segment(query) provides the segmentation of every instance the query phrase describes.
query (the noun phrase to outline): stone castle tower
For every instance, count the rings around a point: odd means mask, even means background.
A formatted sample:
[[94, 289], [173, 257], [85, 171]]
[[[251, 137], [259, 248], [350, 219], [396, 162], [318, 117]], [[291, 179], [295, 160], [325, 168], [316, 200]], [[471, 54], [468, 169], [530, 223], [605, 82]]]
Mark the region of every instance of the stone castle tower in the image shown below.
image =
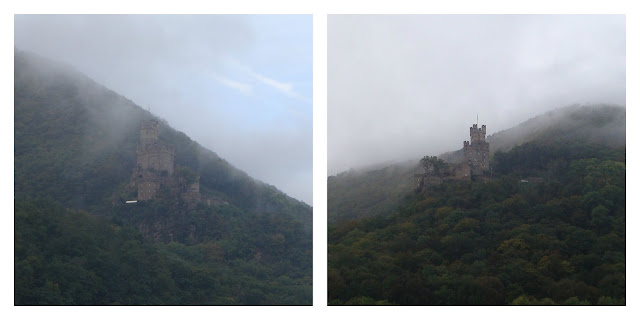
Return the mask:
[[140, 132], [140, 143], [136, 149], [137, 159], [137, 165], [133, 172], [131, 186], [137, 188], [137, 200], [142, 201], [153, 199], [157, 197], [161, 188], [166, 191], [165, 195], [172, 197], [178, 197], [190, 203], [197, 203], [201, 199], [199, 191], [199, 182], [200, 176], [196, 175], [194, 179], [188, 179], [181, 171], [176, 173], [174, 164], [175, 156], [175, 148], [171, 145], [165, 143], [158, 140], [158, 121], [154, 119], [141, 123]]
[[486, 133], [486, 125], [482, 125], [480, 129], [476, 123], [470, 129], [470, 141], [464, 141], [463, 146], [464, 158], [466, 162], [470, 167], [472, 176], [480, 175], [489, 170], [489, 143], [485, 141]]
[[155, 171], [165, 176], [171, 176], [174, 171], [175, 150], [173, 146], [158, 141], [158, 121], [154, 119], [141, 124], [140, 135], [140, 143], [136, 150], [137, 156], [137, 166], [143, 170]]
[[457, 163], [447, 163], [445, 168], [437, 175], [427, 172], [413, 174], [416, 182], [417, 191], [423, 190], [424, 186], [441, 184], [443, 181], [456, 180], [464, 180], [468, 181], [472, 180], [483, 179], [484, 172], [489, 171], [489, 143], [485, 141], [486, 135], [486, 124], [479, 129], [477, 123], [470, 127], [470, 141], [463, 141], [463, 147], [464, 161]]

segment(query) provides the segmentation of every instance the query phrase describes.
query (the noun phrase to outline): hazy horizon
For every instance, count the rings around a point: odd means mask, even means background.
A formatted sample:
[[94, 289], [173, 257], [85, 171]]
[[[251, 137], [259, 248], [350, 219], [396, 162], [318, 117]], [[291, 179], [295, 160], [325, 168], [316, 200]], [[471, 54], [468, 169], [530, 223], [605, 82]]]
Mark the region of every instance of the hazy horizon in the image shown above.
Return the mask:
[[420, 158], [426, 154], [435, 155], [460, 149], [463, 141], [469, 139], [468, 127], [477, 122], [487, 125], [487, 134], [492, 134], [509, 128], [550, 110], [575, 104], [611, 104], [626, 106], [625, 15], [328, 15], [328, 139], [328, 174], [333, 175], [350, 169]]

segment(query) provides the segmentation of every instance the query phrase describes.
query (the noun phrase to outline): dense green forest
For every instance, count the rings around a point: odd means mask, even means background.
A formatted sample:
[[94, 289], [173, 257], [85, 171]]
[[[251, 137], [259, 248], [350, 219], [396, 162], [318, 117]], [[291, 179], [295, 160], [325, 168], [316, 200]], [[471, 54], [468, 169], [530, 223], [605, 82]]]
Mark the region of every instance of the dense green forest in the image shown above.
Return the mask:
[[[15, 305], [165, 305], [241, 305], [282, 304], [288, 305], [311, 304], [311, 239], [294, 226], [294, 222], [278, 216], [269, 217], [254, 215], [243, 217], [230, 208], [228, 212], [214, 212], [208, 208], [195, 212], [188, 219], [205, 220], [194, 225], [203, 226], [212, 221], [224, 221], [220, 226], [210, 230], [211, 237], [203, 241], [189, 241], [155, 242], [145, 238], [131, 224], [114, 222], [80, 211], [69, 210], [53, 201], [15, 201]], [[125, 211], [120, 215], [132, 213]]]
[[453, 181], [430, 187], [423, 192], [409, 192], [389, 214], [372, 215], [361, 219], [329, 223], [328, 268], [329, 303], [333, 305], [379, 304], [406, 305], [533, 305], [541, 304], [572, 305], [594, 305], [625, 304], [625, 184], [626, 162], [625, 147], [611, 147], [599, 144], [538, 139], [514, 148], [507, 152], [496, 152], [492, 160], [493, 178], [486, 181]]
[[127, 206], [124, 201], [129, 199], [125, 191], [136, 163], [136, 149], [141, 121], [153, 118], [152, 114], [71, 68], [34, 55], [15, 50], [14, 99], [15, 304], [294, 304], [310, 305], [312, 301], [312, 208], [269, 185], [254, 179], [161, 120], [159, 127], [159, 139], [176, 147], [175, 161], [178, 172], [200, 175], [200, 192], [205, 197], [218, 199], [215, 204], [190, 206], [178, 199], [162, 198]]

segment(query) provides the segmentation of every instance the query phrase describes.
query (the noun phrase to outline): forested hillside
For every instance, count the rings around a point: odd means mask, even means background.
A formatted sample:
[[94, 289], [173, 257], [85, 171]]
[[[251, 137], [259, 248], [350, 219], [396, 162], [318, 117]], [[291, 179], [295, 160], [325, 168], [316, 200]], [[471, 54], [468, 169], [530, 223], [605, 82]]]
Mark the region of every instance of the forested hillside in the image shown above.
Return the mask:
[[[492, 154], [498, 151], [506, 151], [530, 141], [539, 140], [550, 140], [570, 142], [577, 141], [596, 145], [615, 146], [624, 146], [626, 141], [626, 109], [620, 106], [601, 104], [603, 105], [574, 105], [556, 109], [530, 119], [511, 128], [490, 135], [485, 138], [490, 144]], [[439, 155], [439, 157], [448, 162], [460, 162], [463, 158], [463, 149]]]
[[[113, 194], [129, 179], [136, 162], [136, 147], [138, 143], [140, 122], [154, 116], [123, 97], [69, 68], [30, 54], [16, 51], [15, 60], [15, 197], [51, 197], [73, 208], [86, 209], [111, 203]], [[273, 187], [253, 179], [212, 152], [202, 147], [184, 134], [173, 129], [165, 122], [160, 122], [160, 139], [176, 147], [176, 165], [189, 168], [201, 175], [201, 187], [204, 193], [210, 192], [224, 197], [229, 203], [246, 210], [258, 212], [286, 211], [292, 213], [307, 224], [311, 222], [309, 206], [287, 196]]]
[[200, 191], [203, 196], [221, 200], [214, 205], [189, 206], [169, 199], [158, 199], [125, 207], [124, 187], [129, 182], [135, 165], [140, 123], [154, 116], [131, 101], [100, 85], [73, 69], [31, 54], [15, 50], [14, 144], [16, 220], [15, 255], [15, 304], [311, 304], [311, 231], [312, 211], [311, 207], [286, 195], [274, 187], [252, 178], [163, 121], [159, 124], [159, 139], [174, 146], [176, 166], [200, 174]]
[[351, 170], [328, 178], [328, 218], [330, 222], [349, 220], [355, 220], [365, 217], [388, 213], [397, 207], [398, 201], [415, 187], [415, 183], [412, 177], [414, 172], [418, 171], [418, 163], [410, 163], [391, 165], [378, 169], [366, 171]]
[[[531, 141], [553, 141], [565, 143], [579, 143], [597, 148], [601, 146], [610, 147], [624, 147], [626, 140], [626, 108], [609, 105], [576, 105], [557, 109], [528, 120], [510, 129], [487, 136], [487, 140], [490, 144], [490, 152], [505, 151]], [[390, 164], [378, 169], [360, 170], [353, 170], [328, 177], [328, 213], [330, 222], [356, 219], [378, 215], [388, 215], [398, 206], [400, 201], [415, 188], [414, 173], [421, 173], [418, 159], [400, 164]], [[463, 153], [462, 149], [437, 156], [449, 163], [463, 162]]]
[[329, 224], [328, 269], [329, 304], [461, 305], [535, 305], [539, 304], [592, 305], [625, 304], [626, 290], [625, 284], [626, 264], [625, 254], [626, 174], [625, 147], [575, 141], [571, 143], [546, 139], [536, 139], [505, 152], [497, 152], [493, 159], [494, 177], [487, 181], [452, 181], [431, 187], [420, 193], [410, 193], [388, 214]]

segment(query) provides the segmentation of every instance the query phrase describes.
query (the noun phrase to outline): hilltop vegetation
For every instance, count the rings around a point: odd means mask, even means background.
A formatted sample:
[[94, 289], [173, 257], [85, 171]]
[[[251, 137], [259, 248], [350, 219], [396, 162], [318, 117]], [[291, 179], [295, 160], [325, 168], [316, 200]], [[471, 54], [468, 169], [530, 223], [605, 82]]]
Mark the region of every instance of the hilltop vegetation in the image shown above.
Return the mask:
[[[121, 96], [68, 67], [16, 50], [15, 55], [15, 122], [14, 185], [16, 205], [15, 272], [17, 304], [311, 304], [311, 233], [312, 211], [311, 207], [286, 195], [274, 187], [254, 179], [160, 120], [159, 139], [175, 147], [175, 163], [181, 173], [200, 175], [200, 190], [203, 196], [221, 200], [214, 205], [190, 207], [171, 199], [158, 199], [132, 206], [124, 206], [124, 187], [129, 182], [134, 168], [141, 121], [150, 119], [153, 115]], [[85, 276], [78, 278], [71, 276], [76, 272]]]
[[548, 304], [574, 305], [579, 304], [625, 304], [625, 209], [625, 148], [582, 143], [571, 144], [538, 139], [514, 148], [507, 152], [497, 152], [493, 158], [494, 179], [488, 182], [461, 181], [444, 183], [417, 194], [409, 193], [390, 214], [329, 224], [328, 271], [329, 304], [465, 305]]
[[604, 105], [574, 105], [556, 109], [528, 120], [512, 128], [495, 133], [487, 137], [487, 141], [491, 144], [492, 151], [509, 151], [513, 146], [518, 146], [530, 141], [539, 140], [550, 140], [569, 143], [579, 142], [594, 145], [616, 147], [626, 146], [626, 109], [620, 106]]
[[[555, 141], [557, 149], [569, 144], [580, 144], [590, 148], [624, 147], [626, 142], [626, 109], [618, 106], [604, 105], [575, 105], [551, 111], [528, 120], [510, 129], [487, 136], [491, 154], [500, 151], [506, 151], [529, 142], [545, 143]], [[328, 213], [330, 222], [353, 220], [380, 215], [390, 215], [404, 197], [412, 192], [416, 185], [412, 174], [422, 172], [418, 159], [400, 164], [387, 165], [382, 168], [369, 170], [353, 170], [328, 177]], [[464, 154], [461, 149], [440, 155], [439, 158], [451, 163], [461, 162]]]
[[[603, 105], [574, 105], [556, 109], [530, 119], [512, 128], [489, 135], [486, 139], [490, 144], [492, 154], [498, 151], [507, 151], [514, 147], [528, 142], [537, 140], [541, 141], [548, 140], [561, 141], [569, 143], [579, 142], [594, 145], [620, 147], [626, 144], [626, 109], [620, 106], [601, 104]], [[462, 161], [463, 157], [462, 149], [438, 156], [448, 162], [457, 162]]]

